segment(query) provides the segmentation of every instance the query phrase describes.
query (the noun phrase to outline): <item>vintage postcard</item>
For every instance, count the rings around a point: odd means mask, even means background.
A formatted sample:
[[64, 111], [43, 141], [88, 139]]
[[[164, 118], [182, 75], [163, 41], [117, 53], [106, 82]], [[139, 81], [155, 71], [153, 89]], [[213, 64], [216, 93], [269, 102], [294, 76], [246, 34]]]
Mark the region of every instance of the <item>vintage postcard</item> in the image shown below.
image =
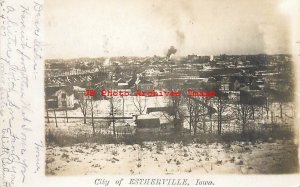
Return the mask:
[[197, 186], [300, 186], [299, 163], [299, 83], [300, 43], [299, 30], [300, 0], [141, 0], [67, 0], [21, 1], [0, 0], [1, 6], [0, 90], [1, 162], [0, 186]]

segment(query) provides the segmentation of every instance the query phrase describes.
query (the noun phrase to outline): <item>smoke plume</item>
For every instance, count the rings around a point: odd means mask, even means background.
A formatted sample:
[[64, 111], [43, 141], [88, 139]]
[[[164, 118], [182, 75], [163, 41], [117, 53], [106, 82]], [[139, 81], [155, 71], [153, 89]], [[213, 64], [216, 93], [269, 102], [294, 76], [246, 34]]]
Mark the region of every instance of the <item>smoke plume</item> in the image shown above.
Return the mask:
[[170, 58], [171, 55], [176, 53], [177, 51], [177, 49], [173, 46], [171, 46], [168, 51], [166, 56], [168, 57], [166, 58]]

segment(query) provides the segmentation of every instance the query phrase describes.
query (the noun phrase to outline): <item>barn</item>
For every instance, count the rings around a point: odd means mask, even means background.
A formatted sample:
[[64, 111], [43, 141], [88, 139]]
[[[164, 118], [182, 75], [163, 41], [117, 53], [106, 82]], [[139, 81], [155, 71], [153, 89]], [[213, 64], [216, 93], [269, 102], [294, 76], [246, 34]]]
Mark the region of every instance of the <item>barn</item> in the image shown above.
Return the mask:
[[246, 86], [240, 90], [240, 102], [243, 104], [260, 105], [262, 105], [266, 103], [266, 96], [264, 96], [264, 94], [262, 90], [250, 90], [248, 86]]
[[45, 95], [46, 103], [46, 107], [50, 109], [60, 109], [73, 108], [74, 106], [74, 94], [73, 87], [71, 86], [49, 86], [45, 88]]
[[135, 130], [136, 135], [140, 136], [143, 140], [158, 140], [158, 139], [163, 137], [171, 132], [172, 132], [174, 126], [171, 119], [171, 116], [163, 112], [154, 112], [150, 114], [141, 115], [137, 116], [135, 121], [136, 125], [136, 132]]
[[153, 82], [146, 80], [142, 78], [141, 79], [137, 79], [135, 83], [136, 87], [135, 89], [137, 90], [144, 91], [152, 91], [154, 90], [154, 86]]
[[144, 115], [142, 115], [136, 116], [135, 122], [136, 124], [136, 129], [135, 133], [139, 136], [145, 140], [149, 140], [159, 133], [160, 129], [161, 129], [160, 120], [158, 117], [152, 116], [148, 114]]

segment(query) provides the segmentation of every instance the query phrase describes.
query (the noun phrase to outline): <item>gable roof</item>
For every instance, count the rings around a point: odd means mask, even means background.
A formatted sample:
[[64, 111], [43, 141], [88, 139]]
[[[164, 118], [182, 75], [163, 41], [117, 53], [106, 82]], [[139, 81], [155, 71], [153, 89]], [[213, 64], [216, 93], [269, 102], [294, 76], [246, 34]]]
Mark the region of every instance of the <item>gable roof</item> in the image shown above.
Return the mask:
[[152, 82], [144, 79], [137, 79], [135, 83], [136, 85], [141, 84], [154, 84]]
[[46, 99], [52, 97], [50, 96], [55, 96], [56, 93], [60, 90], [65, 90], [65, 92], [69, 95], [71, 95], [73, 92], [73, 87], [71, 86], [49, 86], [45, 88], [45, 93]]

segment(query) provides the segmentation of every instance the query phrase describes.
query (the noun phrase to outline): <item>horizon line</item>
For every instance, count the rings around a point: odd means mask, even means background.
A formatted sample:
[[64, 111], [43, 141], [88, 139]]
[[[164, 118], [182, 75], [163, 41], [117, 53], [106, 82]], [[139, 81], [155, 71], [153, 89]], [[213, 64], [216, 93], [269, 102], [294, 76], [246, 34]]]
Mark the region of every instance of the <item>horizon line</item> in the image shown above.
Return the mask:
[[[76, 57], [66, 58], [62, 57], [58, 58], [44, 58], [44, 60], [65, 60], [82, 59], [87, 58], [91, 59], [104, 58], [108, 58], [125, 57], [143, 57], [141, 58], [150, 57], [155, 57], [153, 56], [160, 57], [164, 57], [166, 58], [168, 56], [153, 55], [139, 56], [127, 55], [129, 56], [122, 55], [118, 55], [120, 56], [106, 56], [90, 57], [86, 56]], [[224, 53], [222, 54], [218, 54], [204, 55], [192, 54], [176, 56], [175, 54], [175, 57], [179, 58], [186, 57], [190, 55], [195, 55], [201, 57], [207, 56], [205, 57], [214, 56], [219, 56], [223, 55], [230, 56], [245, 56], [262, 55], [272, 56], [277, 55], [284, 55], [293, 56], [293, 54], [289, 53], [272, 53], [274, 54], [266, 53], [262, 53], [244, 54], [228, 54]]]

